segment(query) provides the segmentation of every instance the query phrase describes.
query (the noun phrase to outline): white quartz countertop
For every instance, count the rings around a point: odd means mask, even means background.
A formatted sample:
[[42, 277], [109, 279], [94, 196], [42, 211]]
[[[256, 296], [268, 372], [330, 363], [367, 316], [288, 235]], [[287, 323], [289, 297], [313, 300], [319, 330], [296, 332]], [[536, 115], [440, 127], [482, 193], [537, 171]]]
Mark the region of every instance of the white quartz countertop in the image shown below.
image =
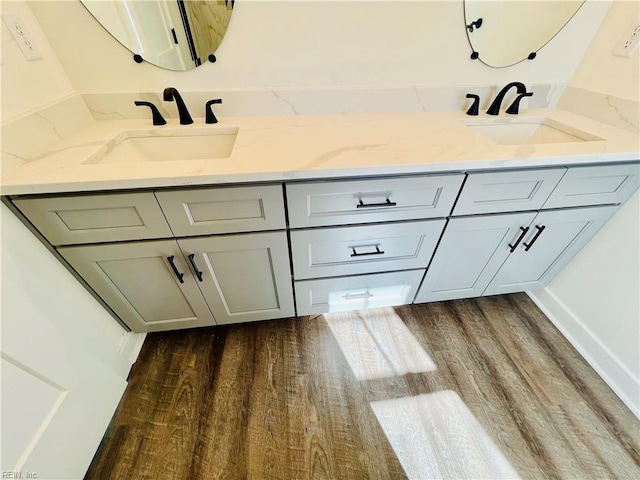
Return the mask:
[[[539, 109], [528, 111], [516, 117], [511, 115], [469, 117], [462, 112], [440, 112], [295, 116], [267, 116], [222, 118], [216, 125], [205, 125], [203, 119], [195, 119], [194, 125], [180, 126], [174, 118], [165, 126], [153, 127], [150, 120], [126, 120], [98, 121], [66, 138], [49, 151], [4, 174], [0, 180], [2, 195], [36, 194], [176, 186], [355, 177], [378, 175], [410, 174], [636, 161], [640, 158], [639, 135], [557, 109]], [[214, 131], [239, 128], [234, 148], [229, 158], [199, 160], [147, 161], [131, 156], [130, 161], [119, 163], [90, 163], [114, 147], [123, 132], [138, 131], [143, 135], [190, 130], [201, 133], [205, 129]], [[542, 117], [552, 119], [603, 139], [583, 142], [512, 145], [501, 145], [468, 128], [463, 122], [476, 119], [484, 121], [518, 121]]]

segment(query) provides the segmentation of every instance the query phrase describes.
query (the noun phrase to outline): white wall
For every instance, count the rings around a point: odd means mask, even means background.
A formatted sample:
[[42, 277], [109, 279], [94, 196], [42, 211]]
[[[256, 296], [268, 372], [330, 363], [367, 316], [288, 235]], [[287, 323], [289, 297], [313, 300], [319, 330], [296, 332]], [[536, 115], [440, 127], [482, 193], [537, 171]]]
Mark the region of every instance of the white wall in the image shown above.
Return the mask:
[[[189, 72], [171, 72], [145, 64], [134, 64], [132, 55], [107, 34], [78, 2], [34, 1], [31, 5], [74, 86], [83, 93], [110, 92], [160, 91], [169, 84], [185, 90], [246, 89], [279, 87], [306, 88], [500, 85], [516, 79], [531, 84], [563, 84], [567, 83], [610, 4], [602, 1], [589, 1], [551, 43], [544, 47], [533, 62], [527, 61], [506, 69], [493, 69], [471, 59], [464, 23], [463, 1], [267, 1], [245, 0], [236, 2], [229, 29], [216, 55], [219, 60], [214, 64], [206, 64]], [[68, 35], [71, 24], [74, 34]]]
[[[640, 415], [640, 200], [637, 192], [617, 213], [614, 217], [552, 282], [545, 290], [533, 294], [541, 307], [545, 310], [591, 364], [636, 414]], [[570, 86], [576, 86], [592, 95], [612, 95], [633, 101], [636, 112], [639, 108], [639, 51], [630, 59], [615, 57], [611, 54], [623, 33], [631, 23], [640, 19], [638, 1], [617, 1], [611, 9], [571, 81]], [[610, 104], [610, 100], [604, 99], [602, 105]]]
[[[2, 205], [0, 220], [2, 227], [1, 255], [13, 258], [20, 258], [20, 268], [14, 268], [15, 263], [3, 263], [2, 282], [18, 282], [23, 285], [24, 297], [2, 296], [2, 322], [19, 322], [21, 317], [30, 313], [45, 312], [51, 323], [62, 332], [73, 330], [83, 339], [82, 347], [93, 350], [98, 357], [121, 376], [126, 378], [139, 341], [142, 337], [127, 333], [95, 300], [23, 225], [19, 224], [6, 206]], [[73, 87], [47, 42], [28, 6], [24, 1], [3, 2], [2, 11], [17, 14], [23, 19], [29, 32], [33, 35], [45, 57], [43, 60], [27, 62], [3, 22], [2, 27], [2, 119], [4, 124], [7, 120], [74, 93]]]
[[49, 103], [62, 97], [74, 93], [74, 89], [32, 13], [25, 1], [1, 1], [0, 6], [0, 13], [5, 14], [12, 14], [17, 15], [24, 21], [28, 31], [43, 55], [43, 60], [27, 62], [4, 22], [1, 22], [2, 68], [2, 84], [1, 109], [3, 122], [17, 115]]

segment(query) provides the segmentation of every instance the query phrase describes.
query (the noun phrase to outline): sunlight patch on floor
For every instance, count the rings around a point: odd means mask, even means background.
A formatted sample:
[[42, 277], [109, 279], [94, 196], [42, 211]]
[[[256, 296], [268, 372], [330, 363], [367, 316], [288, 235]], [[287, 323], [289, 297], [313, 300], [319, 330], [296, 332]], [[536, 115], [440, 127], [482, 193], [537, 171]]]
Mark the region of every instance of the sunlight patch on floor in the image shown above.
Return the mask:
[[436, 370], [436, 365], [392, 308], [382, 308], [371, 310], [325, 314], [324, 317], [347, 360], [353, 373], [358, 380], [366, 380], [404, 375], [408, 373], [418, 373]]
[[520, 477], [490, 438], [460, 397], [454, 391], [441, 391], [430, 394], [373, 402], [371, 406], [378, 420], [409, 479], [515, 479]]

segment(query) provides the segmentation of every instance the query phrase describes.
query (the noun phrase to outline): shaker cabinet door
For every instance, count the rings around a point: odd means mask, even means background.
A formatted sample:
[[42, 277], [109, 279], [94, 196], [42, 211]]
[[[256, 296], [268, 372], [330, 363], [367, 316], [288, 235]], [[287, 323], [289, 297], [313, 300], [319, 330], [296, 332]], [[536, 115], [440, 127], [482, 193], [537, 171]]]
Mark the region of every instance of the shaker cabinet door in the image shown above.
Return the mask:
[[184, 256], [198, 281], [198, 285], [216, 318], [218, 324], [224, 324], [289, 317], [294, 316], [293, 293], [286, 232], [270, 232], [214, 237], [192, 238], [178, 240]]
[[535, 216], [535, 213], [524, 213], [493, 215], [450, 219], [445, 229], [443, 236], [415, 300], [416, 303], [475, 297], [480, 296], [510, 253], [512, 246], [522, 239], [523, 233]]
[[216, 325], [214, 319], [197, 286], [177, 245], [174, 240], [69, 247], [60, 248], [59, 252], [110, 307], [134, 332], [149, 332], [212, 325]]
[[538, 289], [547, 285], [551, 280], [576, 254], [610, 218], [618, 208], [617, 206], [604, 206], [540, 212], [535, 218], [528, 233], [515, 251], [510, 255], [483, 294], [491, 295]]

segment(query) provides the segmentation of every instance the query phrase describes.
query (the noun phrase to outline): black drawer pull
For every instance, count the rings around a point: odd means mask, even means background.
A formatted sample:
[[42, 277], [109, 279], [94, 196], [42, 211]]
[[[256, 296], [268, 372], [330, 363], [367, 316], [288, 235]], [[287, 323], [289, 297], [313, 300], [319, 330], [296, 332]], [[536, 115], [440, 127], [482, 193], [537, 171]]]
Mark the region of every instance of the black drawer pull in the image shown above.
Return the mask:
[[533, 238], [529, 244], [525, 243], [522, 244], [525, 246], [525, 251], [529, 251], [529, 250], [533, 245], [544, 230], [547, 226], [538, 226], [536, 225], [535, 229], [539, 229], [538, 230]]
[[174, 273], [178, 279], [181, 284], [185, 283], [184, 282], [184, 274], [180, 273], [175, 264], [174, 261], [175, 256], [171, 256], [167, 257], [167, 259]]
[[196, 254], [189, 254], [188, 257], [190, 263], [199, 281], [202, 282], [203, 278], [202, 271], [199, 271], [194, 259], [195, 255]]
[[525, 227], [520, 227], [521, 233], [514, 245], [508, 244], [508, 246], [512, 248], [510, 248], [510, 252], [513, 253], [516, 249], [519, 244], [525, 236], [527, 233], [529, 229], [529, 227], [523, 228]]
[[372, 252], [366, 252], [358, 253], [356, 250], [357, 247], [351, 247], [352, 250], [351, 257], [367, 256], [376, 255], [381, 255], [385, 253], [384, 251], [380, 250], [379, 246], [375, 245], [376, 250]]
[[372, 203], [366, 204], [360, 199], [358, 205], [357, 203], [356, 208], [370, 208], [383, 207], [387, 207], [396, 206], [397, 204], [396, 202], [392, 202], [387, 198], [385, 202], [379, 203]]

